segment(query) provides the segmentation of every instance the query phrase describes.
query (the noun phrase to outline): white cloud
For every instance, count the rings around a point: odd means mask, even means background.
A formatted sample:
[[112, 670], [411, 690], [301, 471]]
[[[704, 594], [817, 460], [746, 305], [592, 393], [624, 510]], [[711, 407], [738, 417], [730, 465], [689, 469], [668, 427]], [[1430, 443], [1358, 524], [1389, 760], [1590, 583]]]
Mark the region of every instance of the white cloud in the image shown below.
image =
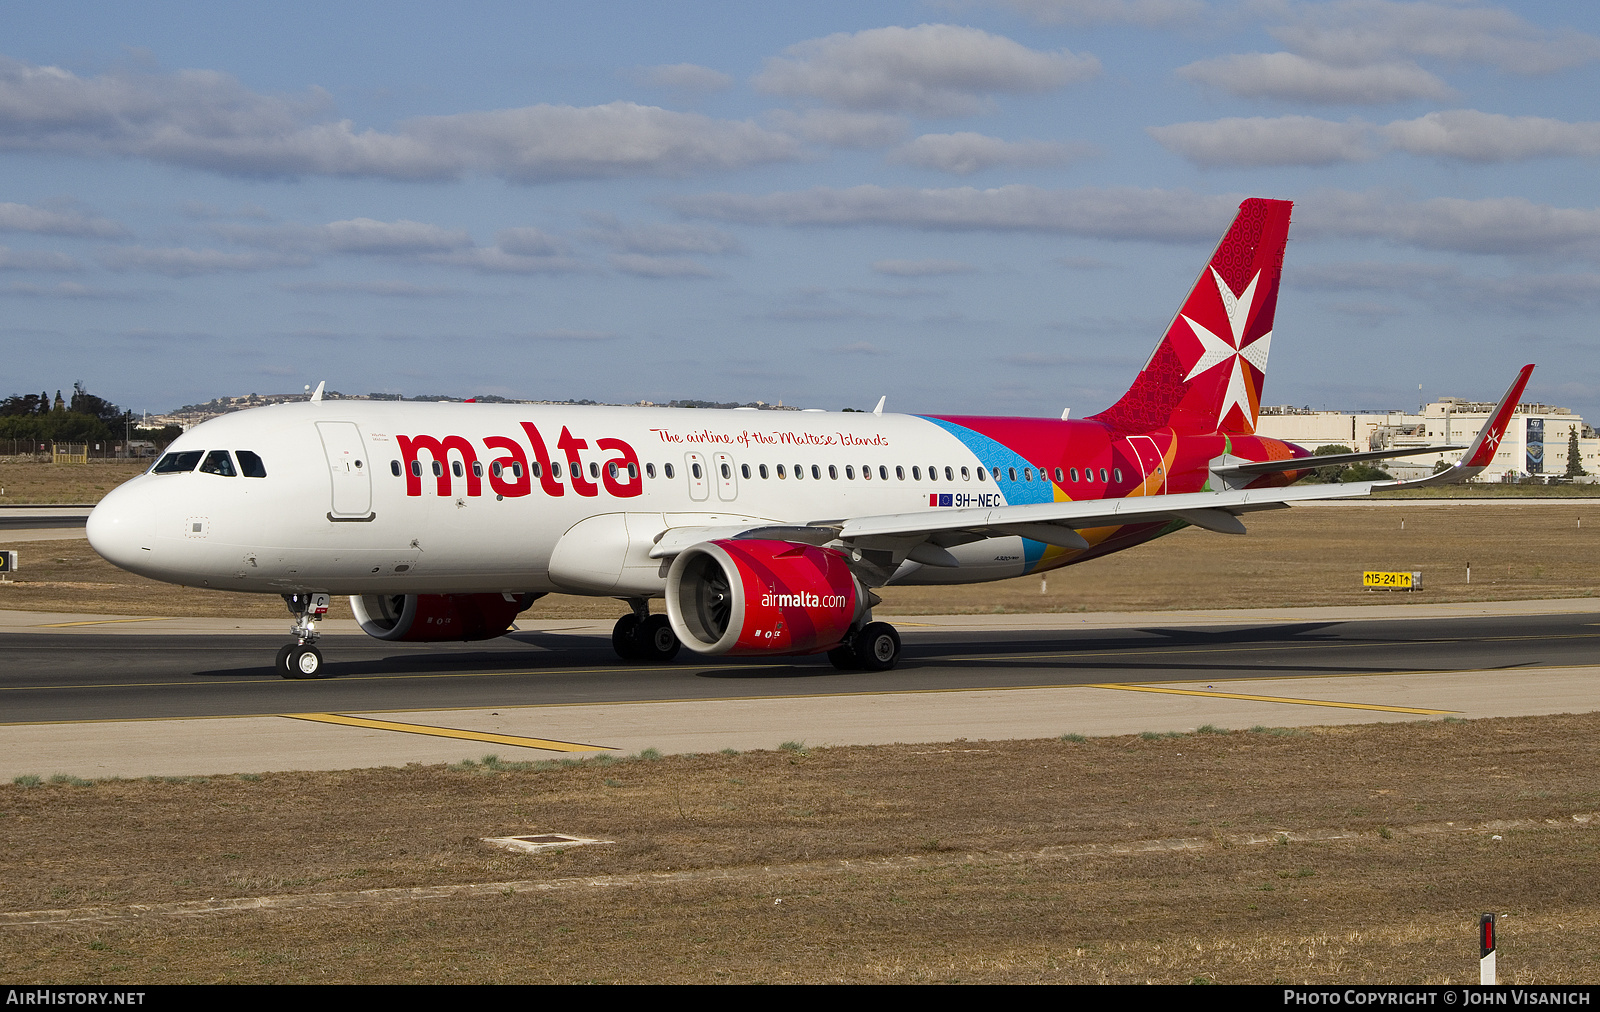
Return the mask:
[[1324, 62], [1350, 66], [1380, 62], [1398, 54], [1487, 64], [1509, 73], [1542, 74], [1600, 59], [1600, 38], [1569, 29], [1550, 30], [1536, 27], [1509, 10], [1472, 3], [1414, 2], [1410, 0], [1337, 0], [1331, 3], [1300, 3], [1286, 8], [1291, 16], [1288, 23], [1273, 29], [1271, 33], [1292, 50]]
[[364, 282], [310, 281], [284, 284], [276, 286], [281, 290], [298, 294], [324, 294], [333, 295], [360, 294], [393, 297], [435, 297], [462, 294], [462, 290], [438, 286], [426, 286], [395, 280], [380, 280]]
[[1382, 128], [1382, 133], [1395, 147], [1413, 154], [1459, 159], [1476, 162], [1503, 162], [1553, 156], [1592, 156], [1600, 154], [1600, 122], [1569, 123], [1553, 119], [1529, 116], [1514, 117], [1471, 110], [1450, 110], [1430, 113], [1414, 120], [1393, 122]]
[[1199, 0], [992, 0], [999, 6], [1011, 9], [1039, 23], [1084, 26], [1103, 24], [1126, 23], [1152, 27], [1198, 21], [1207, 11], [1207, 5]]
[[872, 264], [872, 270], [881, 274], [904, 277], [918, 277], [970, 273], [976, 272], [977, 268], [963, 261], [943, 259], [913, 260], [892, 259], [878, 261]]
[[514, 336], [520, 339], [547, 342], [570, 343], [589, 343], [613, 341], [619, 339], [621, 335], [611, 332], [587, 330], [558, 329], [532, 332]]
[[321, 227], [329, 249], [334, 252], [390, 255], [445, 251], [471, 245], [471, 238], [464, 229], [446, 229], [439, 226], [404, 220], [385, 222], [365, 218], [331, 222]]
[[1180, 75], [1199, 84], [1215, 87], [1244, 98], [1261, 98], [1327, 104], [1381, 104], [1420, 98], [1445, 99], [1454, 93], [1441, 79], [1410, 62], [1392, 62], [1350, 66], [1332, 65], [1289, 52], [1236, 54], [1200, 61], [1177, 69]]
[[581, 107], [540, 105], [525, 108], [412, 119], [401, 124], [402, 133], [433, 151], [457, 153], [462, 169], [473, 169], [523, 183], [628, 176], [686, 176], [701, 172], [729, 170], [798, 158], [801, 150], [794, 138], [750, 123], [723, 120], [620, 101], [601, 106]]
[[569, 250], [568, 244], [560, 238], [549, 234], [535, 227], [517, 227], [500, 230], [496, 235], [496, 244], [499, 249], [510, 254], [525, 256], [554, 256], [566, 254]]
[[915, 28], [889, 27], [832, 35], [791, 46], [782, 57], [771, 58], [753, 81], [763, 91], [790, 96], [811, 97], [842, 108], [909, 112], [935, 116], [962, 116], [982, 111], [989, 96], [998, 93], [1033, 94], [1052, 91], [1098, 74], [1101, 65], [1093, 56], [1031, 50], [1012, 40], [967, 27], [927, 23]]
[[0, 58], [0, 150], [45, 152], [91, 157], [134, 157], [234, 175], [273, 176], [321, 175], [444, 181], [475, 171], [521, 183], [626, 176], [680, 176], [798, 158], [802, 152], [795, 138], [745, 122], [723, 120], [620, 101], [591, 107], [536, 105], [522, 108], [415, 118], [401, 122], [393, 133], [356, 129], [349, 120], [328, 121], [329, 98], [316, 88], [297, 98], [257, 95], [226, 74], [210, 71], [159, 73], [114, 72], [84, 79], [62, 69]]
[[1140, 239], [1171, 242], [1214, 241], [1235, 214], [1240, 196], [1199, 195], [1189, 191], [1116, 187], [1055, 190], [1015, 184], [992, 189], [960, 188], [938, 189], [888, 188], [870, 184], [842, 189], [824, 187], [763, 195], [713, 193], [669, 199], [668, 204], [687, 216], [759, 224], [798, 225], [875, 225], [937, 230], [1039, 231], [1114, 239]]
[[1242, 167], [1294, 165], [1317, 166], [1368, 160], [1377, 155], [1368, 142], [1371, 127], [1356, 121], [1341, 123], [1304, 116], [1287, 116], [1275, 118], [1233, 118], [1146, 128], [1148, 133], [1165, 148], [1202, 167]]
[[784, 110], [771, 110], [766, 117], [776, 128], [792, 134], [805, 141], [840, 148], [860, 149], [882, 147], [898, 142], [910, 131], [906, 118], [889, 114], [856, 112], [833, 109], [811, 109], [801, 113]]
[[622, 272], [639, 277], [656, 278], [708, 277], [714, 276], [714, 272], [700, 263], [689, 258], [652, 256], [632, 253], [612, 254], [609, 259], [613, 267]]
[[77, 212], [60, 212], [17, 203], [0, 203], [0, 231], [18, 231], [31, 233], [83, 237], [111, 238], [127, 235], [127, 230], [119, 224], [103, 217], [93, 217]]
[[0, 245], [0, 270], [67, 272], [81, 269], [81, 265], [74, 257], [58, 252], [50, 251], [13, 250]]
[[1059, 166], [1084, 157], [1093, 151], [1088, 145], [1074, 145], [1034, 140], [1008, 141], [973, 132], [947, 134], [925, 134], [890, 152], [889, 161], [963, 175], [998, 166]]
[[1356, 261], [1296, 266], [1286, 262], [1283, 278], [1286, 284], [1296, 288], [1320, 290], [1359, 290], [1410, 291], [1423, 285], [1450, 282], [1459, 278], [1462, 272], [1448, 265], [1370, 261]]
[[625, 226], [613, 216], [598, 214], [589, 216], [594, 226], [584, 237], [608, 245], [620, 252], [653, 255], [688, 253], [718, 255], [743, 252], [743, 247], [738, 238], [722, 230], [707, 226], [659, 223]]
[[641, 68], [637, 75], [638, 79], [652, 86], [685, 95], [702, 95], [726, 89], [732, 84], [732, 76], [708, 67], [687, 63]]
[[520, 274], [524, 275], [579, 272], [593, 270], [593, 265], [570, 256], [551, 254], [530, 255], [515, 253], [497, 246], [462, 249], [446, 253], [426, 254], [421, 257], [422, 261], [448, 266], [464, 267], [485, 274]]
[[59, 282], [53, 285], [44, 285], [28, 282], [12, 282], [0, 287], [0, 294], [33, 297], [81, 299], [132, 299], [137, 297], [132, 293], [90, 288], [78, 282]]
[[97, 258], [110, 270], [122, 272], [130, 271], [162, 274], [171, 277], [187, 277], [202, 274], [236, 271], [258, 271], [309, 264], [309, 258], [277, 255], [230, 253], [212, 249], [168, 248], [152, 248], [131, 246], [103, 250]]
[[1409, 202], [1386, 193], [1356, 193], [1329, 190], [1315, 194], [1297, 204], [1296, 225], [1303, 237], [1326, 236], [1376, 238], [1419, 248], [1516, 257], [1600, 259], [1600, 208], [1562, 208], [1536, 204], [1520, 196], [1476, 199], [1443, 198]]
[[317, 225], [288, 224], [275, 226], [219, 225], [211, 228], [214, 234], [242, 245], [283, 251], [402, 256], [442, 252], [472, 246], [472, 241], [465, 229], [447, 229], [440, 226], [406, 220], [386, 222], [365, 218], [358, 218]]

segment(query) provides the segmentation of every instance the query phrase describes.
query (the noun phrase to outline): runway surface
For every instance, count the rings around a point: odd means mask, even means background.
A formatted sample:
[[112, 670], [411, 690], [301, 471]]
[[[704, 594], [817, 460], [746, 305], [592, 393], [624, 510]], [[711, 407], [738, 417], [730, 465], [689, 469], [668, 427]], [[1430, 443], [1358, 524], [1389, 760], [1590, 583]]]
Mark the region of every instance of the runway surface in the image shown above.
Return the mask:
[[1600, 710], [1600, 602], [1571, 602], [1094, 616], [983, 616], [899, 619], [905, 658], [892, 673], [838, 672], [821, 657], [761, 662], [680, 655], [680, 662], [660, 668], [620, 664], [610, 650], [607, 623], [546, 621], [537, 629], [481, 644], [389, 644], [356, 634], [330, 634], [321, 641], [330, 677], [316, 682], [279, 679], [269, 664], [288, 636], [193, 619], [177, 630], [171, 621], [5, 613], [0, 625], [0, 774], [140, 775], [363, 766], [453, 760], [490, 751], [521, 759], [595, 750], [771, 748], [788, 739], [841, 744], [1184, 730], [1206, 723], [1238, 727]]
[[0, 689], [5, 723], [273, 714], [289, 709], [394, 710], [815, 695], [819, 694], [1065, 686], [1112, 682], [1203, 681], [1492, 669], [1501, 671], [1593, 663], [1600, 652], [1600, 614], [1483, 617], [1479, 618], [1283, 622], [1195, 628], [1166, 624], [1155, 614], [1135, 628], [1074, 630], [931, 630], [902, 626], [906, 654], [897, 670], [881, 673], [836, 671], [822, 656], [771, 660], [700, 658], [684, 649], [676, 663], [662, 667], [624, 665], [612, 654], [608, 636], [530, 632], [481, 643], [397, 644], [348, 635], [322, 639], [329, 677], [315, 682], [287, 681], [274, 674], [270, 663], [287, 635], [84, 635], [70, 631], [0, 635]]

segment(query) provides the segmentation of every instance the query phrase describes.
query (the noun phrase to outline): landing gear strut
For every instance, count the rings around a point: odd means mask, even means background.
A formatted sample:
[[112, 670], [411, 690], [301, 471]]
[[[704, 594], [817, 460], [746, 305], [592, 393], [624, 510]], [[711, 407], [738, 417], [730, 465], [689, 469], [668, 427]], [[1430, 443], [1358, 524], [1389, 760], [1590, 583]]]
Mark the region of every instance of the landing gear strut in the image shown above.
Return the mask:
[[665, 615], [649, 615], [648, 602], [644, 599], [629, 599], [633, 611], [619, 619], [613, 629], [612, 641], [615, 652], [624, 661], [658, 664], [667, 664], [675, 658], [682, 646]]
[[325, 616], [329, 607], [329, 594], [284, 594], [284, 599], [295, 620], [290, 633], [296, 637], [296, 643], [286, 645], [278, 651], [274, 669], [285, 679], [315, 679], [323, 677], [323, 656], [313, 644], [321, 635], [315, 628], [317, 621]]
[[855, 632], [837, 647], [828, 652], [828, 660], [839, 670], [887, 671], [895, 668], [901, 654], [902, 645], [899, 635], [893, 626], [886, 623], [870, 622]]

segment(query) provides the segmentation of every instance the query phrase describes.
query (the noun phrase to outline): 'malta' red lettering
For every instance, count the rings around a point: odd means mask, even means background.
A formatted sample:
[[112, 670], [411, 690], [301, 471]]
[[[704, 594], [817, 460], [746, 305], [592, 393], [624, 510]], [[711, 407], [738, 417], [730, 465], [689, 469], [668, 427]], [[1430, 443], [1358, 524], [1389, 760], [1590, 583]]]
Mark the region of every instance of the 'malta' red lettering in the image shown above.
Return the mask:
[[[513, 437], [498, 435], [484, 437], [482, 443], [492, 458], [488, 476], [492, 493], [511, 498], [531, 495], [533, 477], [538, 477], [543, 493], [557, 497], [565, 495], [566, 484], [557, 476], [561, 462], [570, 470], [573, 491], [582, 496], [598, 497], [602, 484], [607, 494], [621, 499], [643, 495], [638, 454], [627, 441], [608, 437], [595, 440], [596, 448], [609, 454], [604, 463], [595, 465], [601, 480], [598, 485], [585, 474], [579, 451], [589, 450], [589, 442], [563, 427], [556, 446], [566, 460], [553, 462], [545, 441], [533, 423], [521, 422], [521, 426], [531, 446], [534, 463], [530, 469], [527, 448]], [[473, 442], [459, 435], [439, 437], [425, 435], [395, 436], [403, 459], [407, 497], [420, 497], [423, 493], [424, 466], [421, 458], [426, 455], [435, 478], [436, 495], [448, 498], [453, 492], [453, 478], [464, 477], [466, 496], [482, 496], [482, 466]]]

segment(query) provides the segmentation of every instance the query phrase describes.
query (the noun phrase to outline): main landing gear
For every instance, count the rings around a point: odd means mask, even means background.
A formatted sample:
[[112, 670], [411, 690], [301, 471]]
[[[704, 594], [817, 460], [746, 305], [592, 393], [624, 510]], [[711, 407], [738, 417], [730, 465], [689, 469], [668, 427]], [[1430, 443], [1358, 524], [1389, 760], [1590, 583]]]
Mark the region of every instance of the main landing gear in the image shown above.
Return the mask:
[[880, 622], [870, 622], [855, 632], [837, 647], [828, 652], [828, 660], [839, 670], [887, 671], [895, 667], [901, 655], [902, 644], [898, 633], [892, 625]]
[[625, 661], [658, 664], [671, 663], [682, 646], [665, 615], [650, 615], [646, 599], [630, 599], [631, 613], [621, 617], [614, 626], [612, 638], [613, 647], [619, 658]]
[[315, 628], [316, 622], [325, 616], [329, 607], [329, 594], [286, 594], [282, 596], [295, 620], [290, 633], [296, 637], [296, 643], [286, 645], [278, 651], [274, 669], [285, 679], [315, 679], [323, 677], [323, 656], [313, 644], [321, 635]]

